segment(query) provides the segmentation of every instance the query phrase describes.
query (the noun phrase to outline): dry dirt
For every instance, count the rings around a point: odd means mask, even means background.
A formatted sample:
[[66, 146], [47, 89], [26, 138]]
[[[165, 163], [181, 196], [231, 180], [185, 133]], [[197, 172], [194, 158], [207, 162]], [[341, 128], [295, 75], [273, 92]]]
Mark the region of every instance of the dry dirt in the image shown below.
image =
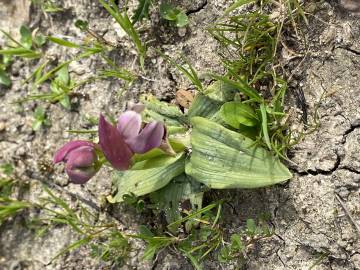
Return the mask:
[[[225, 226], [229, 232], [237, 231], [246, 219], [264, 212], [272, 213], [271, 222], [275, 230], [274, 236], [257, 242], [248, 257], [246, 269], [360, 269], [360, 154], [360, 20], [355, 13], [350, 13], [335, 1], [315, 2], [314, 14], [309, 16], [309, 25], [304, 30], [309, 49], [300, 51], [307, 57], [296, 58], [285, 66], [286, 73], [292, 76], [289, 100], [305, 99], [309, 123], [317, 111], [320, 125], [318, 129], [305, 137], [290, 153], [294, 178], [286, 184], [264, 189], [252, 190], [223, 191], [222, 194], [233, 197], [233, 208], [225, 207]], [[71, 129], [95, 128], [86, 120], [87, 116], [97, 116], [101, 111], [116, 114], [124, 109], [125, 101], [135, 99], [142, 93], [150, 92], [163, 100], [172, 100], [177, 89], [194, 89], [176, 70], [151, 52], [146, 64], [148, 71], [146, 77], [139, 79], [124, 96], [118, 93], [122, 86], [117, 80], [105, 80], [87, 84], [77, 90], [78, 95], [72, 99], [74, 110], [68, 111], [56, 104], [42, 103], [52, 124], [49, 128], [34, 133], [31, 126], [36, 102], [30, 102], [20, 106], [12, 103], [18, 99], [24, 97], [32, 90], [30, 85], [22, 85], [22, 81], [30, 75], [36, 63], [20, 60], [14, 62], [10, 71], [13, 84], [10, 89], [0, 88], [1, 101], [0, 106], [0, 163], [10, 162], [15, 165], [16, 175], [20, 181], [30, 183], [29, 190], [18, 196], [35, 202], [43, 194], [40, 181], [52, 184], [60, 195], [75, 204], [72, 193], [89, 202], [94, 212], [101, 207], [103, 199], [110, 191], [109, 172], [105, 169], [84, 186], [70, 185], [61, 168], [57, 167], [52, 174], [44, 167], [50, 164], [54, 151], [67, 141], [82, 136], [69, 134], [66, 130]], [[129, 68], [134, 66], [135, 52], [129, 53], [130, 44], [113, 21], [95, 0], [72, 1], [72, 0], [57, 1], [66, 8], [63, 13], [47, 15], [29, 5], [28, 1], [12, 1], [0, 0], [0, 28], [15, 33], [22, 21], [46, 34], [70, 37], [75, 41], [80, 41], [85, 37], [74, 25], [75, 19], [87, 19], [90, 23], [90, 27], [112, 42], [119, 42], [121, 46], [112, 57], [119, 65]], [[54, 262], [49, 262], [60, 250], [76, 239], [76, 235], [66, 226], [57, 226], [42, 237], [37, 237], [24, 223], [25, 217], [21, 215], [0, 228], [0, 269], [104, 269], [107, 265], [89, 257], [89, 251], [84, 248], [69, 253]], [[217, 53], [218, 45], [205, 31], [206, 26], [217, 18], [228, 5], [227, 0], [178, 0], [179, 5], [189, 12], [190, 24], [185, 30], [168, 27], [155, 11], [143, 32], [143, 37], [150, 41], [149, 45], [159, 47], [173, 57], [184, 53], [197, 70], [222, 72], [222, 68]], [[141, 261], [144, 244], [140, 241], [134, 241], [134, 250], [128, 263], [121, 269], [193, 269], [186, 259], [170, 250], [162, 252], [155, 263]], [[138, 225], [146, 223], [146, 218], [123, 206], [116, 206], [111, 212], [119, 218], [119, 228], [128, 233], [135, 232]], [[72, 79], [82, 80], [104, 64], [92, 57], [70, 65]], [[63, 62], [76, 52], [50, 44], [46, 55]], [[221, 265], [213, 259], [205, 262], [204, 269], [236, 269], [237, 265]]]

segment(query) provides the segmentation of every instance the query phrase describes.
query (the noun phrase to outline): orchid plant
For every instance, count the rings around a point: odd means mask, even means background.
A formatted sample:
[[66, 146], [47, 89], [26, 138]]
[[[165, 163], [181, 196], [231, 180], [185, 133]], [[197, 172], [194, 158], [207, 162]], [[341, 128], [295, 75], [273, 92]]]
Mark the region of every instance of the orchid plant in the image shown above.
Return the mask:
[[119, 170], [127, 170], [132, 166], [134, 153], [143, 154], [157, 147], [170, 155], [175, 154], [168, 142], [166, 137], [167, 133], [165, 125], [159, 121], [153, 121], [149, 123], [142, 123], [140, 112], [145, 108], [143, 105], [137, 104], [132, 109], [127, 111], [120, 115], [116, 127], [107, 121], [101, 113], [99, 120], [99, 144], [87, 141], [76, 140], [67, 143], [56, 152], [53, 163], [65, 162], [65, 170], [71, 181], [76, 184], [84, 184], [94, 176], [104, 163], [109, 162], [114, 169]]
[[[141, 97], [142, 104], [138, 104], [121, 114], [116, 125], [110, 124], [101, 114], [99, 120], [99, 143], [85, 141], [73, 141], [66, 144], [55, 153], [54, 163], [64, 162], [66, 172], [73, 183], [83, 184], [95, 175], [102, 165], [109, 164], [114, 168], [113, 181], [114, 192], [107, 200], [112, 203], [121, 202], [129, 195], [142, 196], [147, 194], [165, 210], [168, 222], [172, 222], [181, 217], [178, 206], [181, 201], [190, 200], [194, 210], [201, 208], [204, 187], [217, 189], [234, 188], [254, 188], [268, 186], [290, 179], [292, 175], [275, 155], [256, 143], [248, 129], [258, 129], [257, 124], [264, 115], [262, 110], [257, 112], [250, 106], [240, 102], [234, 103], [234, 95], [238, 90], [237, 86], [220, 80], [197, 94], [188, 111], [182, 112], [177, 106], [162, 102], [149, 95]], [[234, 113], [234, 117], [229, 117], [229, 111]], [[257, 102], [263, 102], [259, 95]], [[268, 109], [265, 104], [259, 106]]]

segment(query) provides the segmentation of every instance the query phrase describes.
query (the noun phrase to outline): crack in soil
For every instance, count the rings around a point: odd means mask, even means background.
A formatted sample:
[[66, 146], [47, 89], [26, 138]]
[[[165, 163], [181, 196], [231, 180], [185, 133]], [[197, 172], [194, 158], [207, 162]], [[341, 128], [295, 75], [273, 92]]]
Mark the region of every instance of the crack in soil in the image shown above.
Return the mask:
[[332, 169], [326, 170], [319, 169], [313, 170], [309, 169], [309, 170], [302, 172], [300, 171], [296, 168], [291, 168], [300, 176], [305, 176], [310, 175], [314, 176], [321, 175], [326, 175], [324, 176], [332, 175], [335, 171], [339, 169], [341, 161], [341, 159], [338, 153], [336, 153], [336, 161]]
[[[357, 170], [353, 168], [351, 168], [347, 166], [340, 166], [342, 159], [338, 153], [336, 153], [336, 160], [334, 166], [329, 170], [324, 170], [320, 169], [312, 170], [310, 169], [306, 171], [301, 172], [296, 168], [292, 168], [299, 176], [303, 176], [312, 175], [312, 176], [323, 175], [327, 176], [331, 175], [336, 171], [339, 169], [343, 169], [356, 174], [360, 174], [360, 171]], [[353, 123], [350, 128], [344, 132], [343, 136], [343, 140], [341, 143], [343, 146], [346, 142], [347, 136], [353, 132], [358, 128], [360, 128], [360, 121]]]
[[340, 46], [335, 48], [338, 49], [336, 48], [341, 49], [342, 49], [347, 51], [353, 54], [360, 56], [360, 51], [355, 50], [348, 47]]
[[186, 12], [186, 15], [189, 16], [189, 15], [197, 13], [204, 9], [207, 6], [208, 2], [207, 0], [203, 2], [198, 8], [194, 9], [192, 9]]

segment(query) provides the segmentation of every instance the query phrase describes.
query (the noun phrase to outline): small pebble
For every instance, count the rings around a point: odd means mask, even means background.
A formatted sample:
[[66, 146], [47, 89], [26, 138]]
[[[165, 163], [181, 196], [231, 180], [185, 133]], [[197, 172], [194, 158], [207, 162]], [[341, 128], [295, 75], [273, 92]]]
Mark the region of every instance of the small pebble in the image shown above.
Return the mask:
[[5, 122], [1, 121], [0, 124], [0, 132], [5, 131], [6, 127], [6, 126]]
[[187, 31], [186, 27], [182, 27], [178, 29], [178, 34], [180, 37], [184, 37], [185, 36]]

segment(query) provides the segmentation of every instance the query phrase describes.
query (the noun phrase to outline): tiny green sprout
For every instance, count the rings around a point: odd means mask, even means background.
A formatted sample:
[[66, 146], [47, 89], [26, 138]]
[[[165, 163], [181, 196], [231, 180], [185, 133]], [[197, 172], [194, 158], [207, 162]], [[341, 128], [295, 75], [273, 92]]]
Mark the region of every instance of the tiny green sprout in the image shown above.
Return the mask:
[[9, 87], [11, 85], [11, 81], [5, 70], [0, 68], [0, 84], [5, 85], [3, 86]]
[[27, 26], [23, 25], [19, 29], [20, 35], [20, 40], [18, 41], [13, 38], [10, 34], [0, 30], [7, 38], [8, 40], [6, 47], [0, 50], [0, 57], [1, 55], [0, 64], [0, 84], [10, 88], [11, 85], [11, 80], [8, 74], [7, 75], [7, 70], [11, 63], [13, 57], [34, 58], [38, 58], [42, 55], [37, 49], [41, 47], [46, 41], [43, 35], [39, 33], [34, 36], [31, 31]]
[[51, 93], [49, 96], [49, 100], [52, 102], [59, 102], [65, 109], [70, 110], [71, 108], [71, 104], [69, 95], [72, 90], [75, 83], [70, 79], [68, 68], [68, 65], [65, 65], [57, 71], [55, 79], [52, 80], [50, 85]]
[[124, 202], [129, 205], [133, 207], [139, 212], [143, 212], [145, 208], [145, 204], [144, 200], [141, 199], [134, 194], [132, 193], [128, 194], [124, 194], [123, 197]]
[[81, 19], [77, 20], [75, 23], [75, 26], [81, 30], [82, 31], [86, 31], [88, 28], [88, 23], [87, 21], [79, 20]]
[[173, 22], [178, 27], [185, 27], [189, 22], [188, 18], [185, 12], [180, 9], [176, 7], [175, 7], [169, 3], [168, 3], [165, 2], [160, 5], [160, 13], [162, 18], [169, 21]]
[[40, 106], [39, 106], [35, 109], [34, 116], [34, 120], [32, 125], [32, 129], [35, 131], [38, 131], [41, 127], [45, 127], [50, 125], [50, 121], [47, 119], [46, 112], [44, 108]]
[[13, 165], [10, 163], [3, 163], [5, 164], [1, 164], [0, 167], [0, 168], [2, 172], [3, 173], [8, 176], [9, 176], [13, 173], [14, 169]]
[[48, 13], [53, 13], [60, 12], [64, 10], [64, 9], [56, 3], [59, 1], [51, 0], [33, 0], [31, 1], [35, 4], [33, 5], [40, 7], [43, 12]]
[[112, 229], [104, 235], [101, 240], [96, 243], [92, 243], [90, 246], [91, 250], [91, 256], [99, 259], [105, 262], [112, 262], [113, 266], [120, 267], [123, 265], [131, 249], [131, 247], [128, 241], [120, 232], [115, 229]]
[[[34, 39], [31, 31], [26, 25], [21, 26], [19, 31], [20, 33], [20, 41], [15, 40], [10, 34], [0, 30], [8, 39], [7, 46], [6, 48], [0, 50], [0, 55], [5, 56], [12, 57], [17, 56], [19, 57], [32, 59], [36, 58], [40, 58], [42, 54], [41, 52], [37, 50], [37, 49], [44, 44], [40, 42], [41, 38], [41, 34], [37, 34]], [[36, 38], [36, 43], [35, 41]]]

